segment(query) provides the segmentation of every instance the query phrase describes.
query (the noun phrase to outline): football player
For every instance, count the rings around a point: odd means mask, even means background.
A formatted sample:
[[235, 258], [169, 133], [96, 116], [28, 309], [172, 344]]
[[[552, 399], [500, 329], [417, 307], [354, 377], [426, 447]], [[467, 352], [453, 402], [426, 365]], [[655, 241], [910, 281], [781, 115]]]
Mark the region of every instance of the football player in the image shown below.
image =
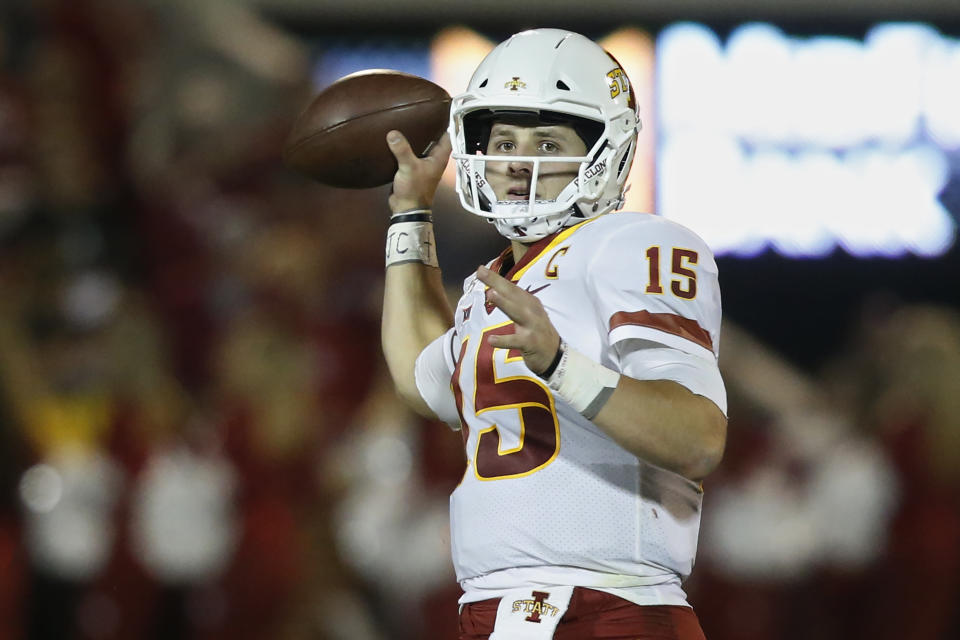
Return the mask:
[[[477, 68], [465, 93], [453, 99], [449, 132], [426, 157], [418, 158], [399, 131], [386, 136], [399, 167], [393, 184], [382, 329], [383, 349], [398, 393], [416, 410], [461, 429], [468, 466], [450, 501], [453, 560], [461, 587], [461, 639], [703, 638], [703, 633], [681, 586], [693, 566], [699, 527], [703, 480], [721, 460], [726, 434], [726, 394], [717, 364], [721, 312], [716, 263], [707, 245], [688, 229], [649, 213], [619, 212], [640, 126], [633, 89], [618, 61], [591, 40], [566, 30], [540, 29], [518, 33], [496, 47]], [[502, 254], [466, 278], [459, 303], [451, 310], [444, 294], [432, 229], [431, 202], [452, 149], [461, 204], [470, 212], [488, 219], [510, 243]]]

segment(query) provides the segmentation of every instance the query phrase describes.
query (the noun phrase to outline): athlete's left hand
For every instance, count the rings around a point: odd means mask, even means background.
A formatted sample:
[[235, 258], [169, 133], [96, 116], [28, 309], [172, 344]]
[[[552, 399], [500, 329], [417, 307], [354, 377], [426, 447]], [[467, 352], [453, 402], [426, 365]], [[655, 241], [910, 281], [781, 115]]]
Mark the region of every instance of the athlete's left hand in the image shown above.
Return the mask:
[[486, 292], [486, 301], [500, 309], [514, 322], [514, 333], [505, 335], [490, 335], [488, 339], [490, 344], [497, 348], [515, 348], [522, 352], [525, 363], [530, 370], [538, 374], [546, 370], [554, 360], [560, 345], [560, 336], [550, 320], [540, 300], [535, 296], [484, 266], [480, 266], [477, 271], [477, 278], [489, 287]]

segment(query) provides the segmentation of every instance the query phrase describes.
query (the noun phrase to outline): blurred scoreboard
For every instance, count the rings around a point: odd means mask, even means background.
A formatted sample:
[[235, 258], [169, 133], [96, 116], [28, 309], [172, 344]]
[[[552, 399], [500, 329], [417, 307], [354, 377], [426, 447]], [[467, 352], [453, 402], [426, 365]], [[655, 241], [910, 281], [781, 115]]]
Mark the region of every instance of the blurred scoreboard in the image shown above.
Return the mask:
[[822, 256], [839, 247], [856, 256], [940, 256], [955, 243], [957, 202], [950, 202], [948, 186], [960, 180], [960, 43], [923, 24], [892, 24], [874, 26], [863, 40], [835, 37], [791, 38], [769, 24], [747, 24], [733, 31], [724, 44], [710, 28], [696, 24], [678, 24], [661, 31], [657, 44], [657, 91], [659, 122], [657, 200], [659, 213], [695, 228], [719, 254], [751, 255], [769, 249], [786, 256]]

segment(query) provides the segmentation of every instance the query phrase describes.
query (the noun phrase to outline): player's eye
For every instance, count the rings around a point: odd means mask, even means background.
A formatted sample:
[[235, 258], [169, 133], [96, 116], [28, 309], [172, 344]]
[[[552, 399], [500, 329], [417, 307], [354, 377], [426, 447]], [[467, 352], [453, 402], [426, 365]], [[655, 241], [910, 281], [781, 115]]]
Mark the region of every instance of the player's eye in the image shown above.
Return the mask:
[[515, 152], [516, 146], [513, 142], [509, 141], [501, 141], [496, 144], [495, 149], [498, 153], [505, 154]]
[[556, 143], [549, 141], [542, 141], [539, 145], [539, 152], [545, 154], [554, 154], [559, 152], [560, 148]]

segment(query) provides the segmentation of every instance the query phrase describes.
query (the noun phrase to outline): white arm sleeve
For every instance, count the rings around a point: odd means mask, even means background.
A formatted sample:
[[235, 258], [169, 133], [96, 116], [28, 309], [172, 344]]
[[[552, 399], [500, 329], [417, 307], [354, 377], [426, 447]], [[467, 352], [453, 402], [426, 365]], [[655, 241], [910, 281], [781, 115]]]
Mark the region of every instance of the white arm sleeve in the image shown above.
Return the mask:
[[460, 430], [461, 424], [451, 384], [451, 379], [455, 366], [451, 345], [454, 335], [455, 329], [451, 329], [432, 342], [419, 354], [415, 366], [415, 382], [422, 399], [436, 415], [453, 429]]
[[715, 360], [691, 354], [653, 342], [634, 338], [619, 341], [614, 347], [619, 359], [621, 373], [637, 380], [670, 380], [680, 384], [695, 394], [709, 398], [726, 416], [727, 412], [727, 401], [725, 387], [719, 369]]

